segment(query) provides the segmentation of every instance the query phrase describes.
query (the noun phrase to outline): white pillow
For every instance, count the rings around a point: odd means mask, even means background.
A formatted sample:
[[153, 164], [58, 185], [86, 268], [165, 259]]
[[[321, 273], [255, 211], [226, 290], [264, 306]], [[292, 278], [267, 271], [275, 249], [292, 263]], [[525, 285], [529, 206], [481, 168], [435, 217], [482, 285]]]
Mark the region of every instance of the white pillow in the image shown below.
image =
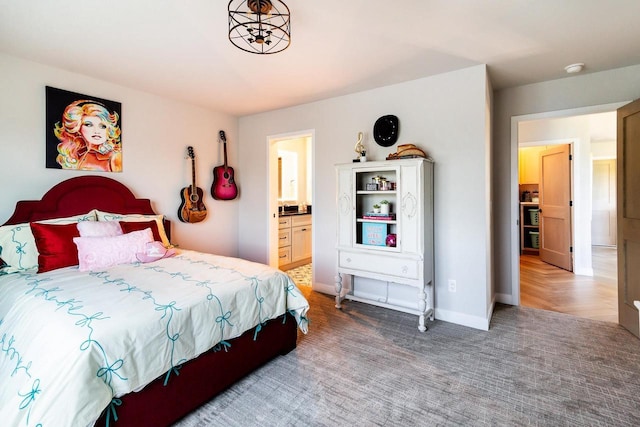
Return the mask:
[[164, 224], [164, 215], [127, 214], [110, 213], [97, 210], [95, 210], [98, 221], [123, 221], [140, 222], [154, 220], [157, 222], [159, 234], [163, 244], [166, 248], [171, 245], [165, 231]]
[[84, 221], [78, 223], [77, 227], [81, 237], [112, 237], [124, 234], [118, 221]]
[[75, 237], [73, 240], [78, 249], [79, 271], [102, 271], [110, 267], [121, 264], [138, 262], [136, 255], [139, 253], [145, 253], [146, 244], [153, 241], [153, 235], [151, 229], [147, 229], [111, 237]]
[[[38, 253], [34, 237], [29, 223], [0, 226], [0, 257], [5, 262], [6, 266], [0, 269], [0, 273], [5, 274], [33, 269], [38, 267]], [[86, 214], [40, 221], [35, 222], [49, 224], [69, 224], [77, 222], [90, 221], [96, 221], [96, 216], [93, 210]]]

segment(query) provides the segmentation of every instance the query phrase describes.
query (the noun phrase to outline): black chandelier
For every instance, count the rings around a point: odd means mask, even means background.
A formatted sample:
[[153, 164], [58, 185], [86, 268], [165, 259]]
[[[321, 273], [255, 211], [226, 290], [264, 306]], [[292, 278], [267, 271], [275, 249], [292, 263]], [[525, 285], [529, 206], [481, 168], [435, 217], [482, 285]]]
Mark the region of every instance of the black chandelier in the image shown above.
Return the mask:
[[258, 54], [271, 54], [283, 51], [290, 45], [290, 11], [286, 4], [279, 0], [231, 0], [228, 5], [229, 19], [229, 40], [237, 47], [247, 52]]

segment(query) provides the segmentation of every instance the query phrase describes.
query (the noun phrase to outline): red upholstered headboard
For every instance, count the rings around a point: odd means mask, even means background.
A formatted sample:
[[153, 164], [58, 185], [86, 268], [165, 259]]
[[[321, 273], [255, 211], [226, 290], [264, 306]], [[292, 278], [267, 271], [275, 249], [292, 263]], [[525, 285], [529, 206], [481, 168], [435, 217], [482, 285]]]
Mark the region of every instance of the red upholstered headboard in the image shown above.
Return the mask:
[[[12, 216], [8, 219], [5, 225], [83, 214], [87, 213], [93, 209], [101, 210], [107, 212], [125, 214], [156, 214], [153, 210], [149, 199], [137, 199], [131, 191], [123, 184], [113, 179], [101, 176], [79, 176], [61, 182], [53, 187], [39, 201], [19, 201]], [[168, 221], [165, 220], [165, 227], [168, 237], [170, 232]]]

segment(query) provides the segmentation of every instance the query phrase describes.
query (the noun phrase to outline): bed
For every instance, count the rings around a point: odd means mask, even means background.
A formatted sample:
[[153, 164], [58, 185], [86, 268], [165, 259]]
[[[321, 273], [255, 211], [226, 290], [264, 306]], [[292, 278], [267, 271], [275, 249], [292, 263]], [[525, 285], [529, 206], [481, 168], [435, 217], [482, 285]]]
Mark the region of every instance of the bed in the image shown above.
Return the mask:
[[[0, 261], [6, 265], [0, 271], [0, 384], [0, 419], [9, 425], [32, 426], [98, 425], [119, 427], [172, 424], [271, 359], [295, 349], [298, 331], [306, 333], [308, 302], [286, 274], [265, 265], [244, 260], [179, 249], [167, 252], [171, 224], [155, 213], [149, 199], [138, 199], [125, 185], [104, 176], [80, 176], [56, 184], [38, 201], [18, 201], [15, 212], [0, 229]], [[83, 252], [81, 242], [93, 245], [126, 241], [130, 247], [133, 237], [144, 242], [135, 252], [136, 261], [101, 264], [109, 256], [96, 257], [94, 252]], [[80, 222], [94, 230], [96, 222], [118, 221], [122, 231], [116, 236], [76, 235]], [[22, 242], [17, 230], [29, 229], [39, 250], [36, 268], [27, 261], [28, 244], [13, 246], [16, 241]], [[139, 257], [158, 240], [165, 252], [148, 259]], [[129, 250], [119, 246], [114, 259]], [[70, 234], [74, 245], [69, 247]]]

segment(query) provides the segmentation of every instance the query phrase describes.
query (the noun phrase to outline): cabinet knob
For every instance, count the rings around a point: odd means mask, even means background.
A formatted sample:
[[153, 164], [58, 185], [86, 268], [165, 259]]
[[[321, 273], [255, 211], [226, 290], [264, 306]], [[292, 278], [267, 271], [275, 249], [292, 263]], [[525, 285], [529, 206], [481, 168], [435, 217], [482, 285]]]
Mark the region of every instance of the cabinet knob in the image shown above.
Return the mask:
[[351, 262], [351, 258], [347, 258], [346, 261], [346, 262], [350, 263]]

